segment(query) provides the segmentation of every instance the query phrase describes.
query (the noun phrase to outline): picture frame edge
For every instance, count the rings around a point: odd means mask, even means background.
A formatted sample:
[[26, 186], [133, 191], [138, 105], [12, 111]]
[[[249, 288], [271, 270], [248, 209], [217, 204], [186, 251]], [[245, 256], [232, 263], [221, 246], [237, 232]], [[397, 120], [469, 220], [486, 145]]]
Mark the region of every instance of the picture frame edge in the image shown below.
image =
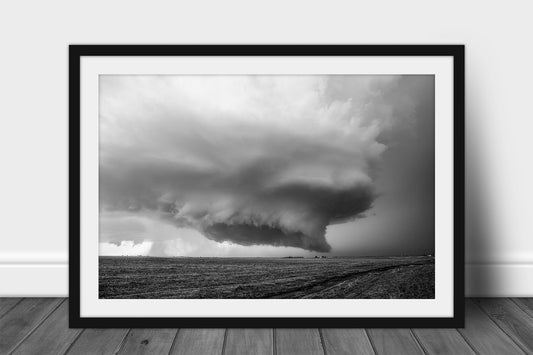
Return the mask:
[[[465, 151], [465, 44], [377, 44], [373, 45], [339, 44], [332, 45], [324, 44], [303, 45], [299, 44], [267, 45], [187, 45], [159, 44], [155, 45], [83, 44], [69, 44], [68, 48], [69, 152], [69, 239], [69, 277], [69, 328], [170, 328], [185, 327], [208, 328], [295, 328], [299, 327], [344, 328], [464, 328], [465, 294]], [[453, 56], [453, 81], [454, 167], [454, 266], [453, 317], [439, 317], [417, 318], [402, 317], [388, 318], [327, 318], [288, 317], [278, 318], [147, 318], [97, 318], [81, 317], [80, 241], [81, 181], [80, 167], [81, 161], [80, 89], [81, 60], [82, 56], [164, 56], [197, 55], [252, 56], [265, 55], [266, 50], [270, 56], [285, 56], [289, 55], [308, 56], [312, 53], [320, 56]]]

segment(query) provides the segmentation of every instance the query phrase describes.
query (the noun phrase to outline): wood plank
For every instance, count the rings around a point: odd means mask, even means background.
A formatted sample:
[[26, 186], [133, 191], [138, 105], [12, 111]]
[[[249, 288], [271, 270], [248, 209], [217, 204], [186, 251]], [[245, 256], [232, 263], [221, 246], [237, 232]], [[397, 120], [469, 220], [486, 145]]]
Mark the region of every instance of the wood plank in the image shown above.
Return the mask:
[[423, 351], [409, 329], [368, 329], [369, 338], [377, 354], [393, 354], [400, 355], [423, 354]]
[[533, 317], [533, 298], [513, 298], [512, 300], [518, 305], [531, 317]]
[[125, 338], [128, 332], [128, 329], [85, 329], [68, 351], [67, 354], [84, 354], [107, 355], [116, 354]]
[[465, 328], [458, 330], [475, 350], [477, 353], [490, 355], [491, 354], [497, 355], [514, 354], [524, 354], [518, 346], [475, 304], [471, 300], [467, 300], [465, 314]]
[[119, 354], [151, 354], [155, 355], [159, 354], [163, 354], [167, 355], [169, 353], [177, 331], [176, 329], [132, 329], [127, 335], [118, 353]]
[[21, 301], [21, 298], [0, 298], [0, 317], [1, 317], [13, 308], [14, 308], [15, 305]]
[[70, 329], [68, 325], [68, 302], [65, 301], [40, 324], [38, 328], [19, 345], [12, 354], [37, 354], [44, 355], [49, 354], [53, 355], [60, 354], [64, 354], [70, 346], [76, 339], [82, 330], [80, 329]]
[[324, 353], [320, 336], [318, 329], [275, 329], [275, 339], [277, 354], [280, 355], [323, 355]]
[[232, 355], [246, 355], [250, 354], [265, 355], [271, 355], [273, 352], [273, 329], [258, 329], [253, 328], [249, 329], [227, 329], [226, 339], [225, 354]]
[[373, 355], [374, 353], [371, 343], [364, 329], [321, 329], [322, 336], [325, 353], [329, 355], [338, 355], [343, 354], [350, 355], [352, 354]]
[[465, 354], [474, 355], [475, 353], [458, 331], [455, 329], [412, 329], [418, 341], [427, 354]]
[[533, 353], [533, 319], [512, 301], [508, 299], [481, 299], [476, 301], [495, 323], [527, 353]]
[[173, 346], [171, 354], [176, 354], [183, 355], [188, 354], [192, 355], [196, 354], [209, 355], [214, 354], [218, 355], [222, 354], [223, 350], [225, 334], [225, 329], [180, 329], [176, 338], [176, 340]]
[[51, 313], [64, 300], [53, 298], [27, 298], [18, 303], [18, 304], [0, 319], [0, 350], [0, 354], [8, 353], [33, 330], [41, 323], [43, 319]]

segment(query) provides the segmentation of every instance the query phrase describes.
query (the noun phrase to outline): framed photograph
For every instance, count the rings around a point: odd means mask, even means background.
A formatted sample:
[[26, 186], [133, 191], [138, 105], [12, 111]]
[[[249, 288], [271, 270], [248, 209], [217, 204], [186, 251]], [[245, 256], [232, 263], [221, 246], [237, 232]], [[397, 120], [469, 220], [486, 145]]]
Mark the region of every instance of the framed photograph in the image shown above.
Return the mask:
[[70, 327], [343, 327], [463, 327], [464, 317], [464, 51], [463, 45], [71, 45], [69, 49], [70, 181]]

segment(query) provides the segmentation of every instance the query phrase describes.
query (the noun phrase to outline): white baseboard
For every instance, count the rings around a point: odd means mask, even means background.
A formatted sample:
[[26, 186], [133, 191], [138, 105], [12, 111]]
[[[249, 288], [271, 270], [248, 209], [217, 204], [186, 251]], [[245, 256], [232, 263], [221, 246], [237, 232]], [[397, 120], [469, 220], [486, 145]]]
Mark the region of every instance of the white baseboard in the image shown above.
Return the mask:
[[20, 264], [22, 263], [12, 264], [7, 264], [1, 263], [0, 268], [0, 297], [68, 297], [68, 264], [64, 263], [60, 264], [45, 263], [41, 264], [32, 263]]
[[[12, 263], [0, 262], [0, 297], [68, 297], [68, 264], [64, 262], [53, 263], [48, 261], [37, 263]], [[533, 263], [524, 264], [466, 264], [466, 295], [470, 297], [533, 297]]]
[[513, 263], [505, 264], [467, 264], [465, 268], [465, 280], [466, 278], [465, 291], [466, 295], [470, 297], [533, 297], [533, 263]]

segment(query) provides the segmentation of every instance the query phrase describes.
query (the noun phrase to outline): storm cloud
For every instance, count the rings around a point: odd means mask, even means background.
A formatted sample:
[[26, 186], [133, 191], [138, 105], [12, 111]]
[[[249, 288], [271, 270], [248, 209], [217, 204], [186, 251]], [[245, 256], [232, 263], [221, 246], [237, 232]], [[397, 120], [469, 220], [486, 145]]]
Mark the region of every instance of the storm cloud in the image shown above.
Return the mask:
[[153, 220], [174, 226], [177, 238], [180, 230], [191, 229], [216, 242], [228, 242], [245, 246], [258, 245], [293, 247], [327, 253], [331, 248], [325, 236], [328, 226], [361, 218], [371, 209], [378, 194], [376, 183], [380, 174], [384, 152], [394, 143], [393, 134], [400, 126], [407, 131], [412, 124], [413, 103], [400, 95], [385, 101], [386, 92], [397, 86], [401, 77], [393, 76], [100, 76], [100, 241], [118, 244], [122, 241], [145, 241], [172, 240], [172, 232], [160, 237], [146, 232], [145, 224], [137, 221]]

